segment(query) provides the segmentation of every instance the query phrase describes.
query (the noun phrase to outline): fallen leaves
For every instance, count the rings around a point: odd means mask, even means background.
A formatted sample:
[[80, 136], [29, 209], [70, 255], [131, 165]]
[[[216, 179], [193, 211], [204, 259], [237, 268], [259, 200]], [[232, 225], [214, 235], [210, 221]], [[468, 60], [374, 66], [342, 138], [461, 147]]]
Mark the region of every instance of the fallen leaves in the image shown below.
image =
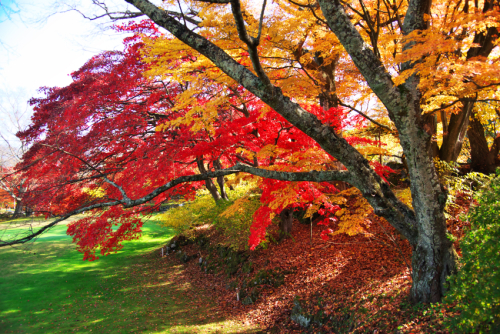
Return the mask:
[[[301, 297], [309, 311], [332, 316], [337, 314], [339, 310], [352, 307], [364, 310], [360, 317], [360, 328], [396, 328], [399, 321], [397, 317], [399, 303], [406, 298], [411, 284], [409, 272], [405, 263], [410, 263], [411, 250], [408, 243], [395, 236], [397, 232], [389, 225], [381, 220], [376, 224], [370, 224], [370, 234], [377, 236], [387, 242], [391, 241], [382, 233], [382, 229], [392, 233], [393, 247], [389, 247], [374, 240], [360, 235], [352, 237], [341, 234], [333, 236], [331, 246], [320, 239], [321, 231], [324, 227], [315, 226], [311, 237], [310, 226], [294, 222], [293, 239], [286, 239], [279, 244], [271, 244], [268, 248], [250, 252], [249, 260], [253, 263], [254, 270], [252, 274], [246, 274], [240, 271], [229, 279], [222, 269], [218, 274], [202, 273], [197, 261], [192, 261], [184, 265], [183, 278], [198, 288], [209, 292], [218, 303], [219, 307], [225, 314], [241, 321], [260, 325], [270, 329], [289, 332], [301, 331], [297, 324], [289, 320], [294, 298]], [[291, 271], [284, 276], [284, 284], [277, 287], [266, 285], [255, 303], [246, 306], [237, 300], [234, 286], [239, 286], [244, 279], [254, 276], [260, 270], [271, 270], [277, 268]], [[211, 242], [217, 242], [224, 238], [218, 232], [204, 228], [204, 232], [211, 237]], [[196, 245], [189, 245], [182, 249], [189, 254], [203, 253]], [[377, 318], [383, 313], [394, 313], [392, 320], [384, 322]], [[165, 257], [166, 263], [178, 263], [176, 257]]]

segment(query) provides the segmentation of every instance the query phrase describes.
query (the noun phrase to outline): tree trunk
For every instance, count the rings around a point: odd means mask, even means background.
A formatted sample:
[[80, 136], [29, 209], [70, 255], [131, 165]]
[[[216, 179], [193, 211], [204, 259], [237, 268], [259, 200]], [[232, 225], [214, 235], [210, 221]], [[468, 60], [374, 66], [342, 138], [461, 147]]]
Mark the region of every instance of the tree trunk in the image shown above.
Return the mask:
[[27, 206], [24, 207], [25, 217], [30, 217], [33, 213], [33, 211], [31, 207]]
[[403, 131], [400, 135], [402, 145], [405, 149], [411, 184], [412, 202], [416, 217], [417, 234], [415, 240], [409, 240], [413, 248], [412, 257], [412, 275], [413, 283], [410, 293], [411, 300], [415, 303], [439, 302], [447, 289], [446, 278], [456, 271], [456, 264], [457, 256], [452, 243], [447, 237], [446, 219], [444, 215], [444, 207], [446, 202], [447, 194], [439, 183], [432, 157], [429, 153], [432, 145], [429, 134], [424, 131], [417, 133], [407, 133]]
[[500, 134], [498, 135], [497, 135], [490, 149], [490, 155], [492, 159], [494, 162], [495, 168], [500, 165], [500, 160], [498, 156], [500, 151]]
[[439, 158], [447, 162], [456, 161], [460, 153], [468, 126], [469, 122], [469, 118], [474, 104], [473, 100], [468, 100], [463, 103], [462, 111], [456, 114], [451, 114], [450, 121], [447, 127], [447, 131], [443, 135], [443, 141], [439, 153]]
[[285, 238], [290, 235], [291, 235], [293, 222], [293, 211], [295, 211], [291, 208], [287, 208], [283, 210], [282, 210], [280, 214], [280, 222], [279, 226], [280, 234], [280, 238]]
[[[225, 190], [225, 183], [224, 176], [220, 176], [218, 177], [217, 178], [217, 182], [219, 186], [219, 191], [222, 199], [227, 201], [228, 200], [229, 200], [228, 196]], [[222, 168], [222, 166], [219, 160], [218, 159], [214, 161], [214, 166], [216, 170], [221, 170]]]
[[404, 93], [408, 101], [407, 108], [402, 107], [409, 115], [414, 117], [417, 124], [421, 127], [422, 131], [400, 130], [400, 137], [407, 161], [411, 183], [412, 203], [416, 217], [417, 237], [413, 240], [409, 240], [413, 248], [412, 257], [412, 276], [413, 282], [410, 294], [413, 303], [424, 303], [439, 302], [447, 289], [447, 277], [456, 271], [457, 255], [452, 243], [447, 237], [446, 219], [444, 213], [444, 209], [447, 197], [447, 193], [439, 182], [433, 159], [429, 152], [431, 152], [433, 129], [428, 126], [428, 120], [421, 115], [421, 110], [418, 102], [410, 103], [413, 99], [419, 102], [418, 77], [409, 78], [406, 85], [409, 91]]
[[[412, 275], [413, 282], [410, 293], [410, 298], [413, 303], [430, 303], [439, 302], [444, 294], [448, 289], [448, 285], [446, 281], [447, 277], [456, 272], [457, 268], [456, 265], [458, 256], [452, 244], [445, 235], [428, 237], [430, 236], [420, 236], [418, 244], [413, 248], [412, 265], [413, 270]], [[433, 232], [431, 230], [426, 232]]]
[[[217, 202], [222, 199], [223, 199], [212, 179], [206, 179], [205, 181], [205, 185], [206, 187], [209, 191], [213, 198], [215, 202]], [[196, 157], [197, 166], [200, 171], [200, 173], [207, 173], [207, 170], [204, 165], [203, 157], [198, 156], [200, 157]]]
[[424, 127], [429, 134], [432, 134], [431, 140], [431, 144], [429, 148], [429, 152], [428, 152], [430, 157], [434, 158], [439, 156], [439, 149], [436, 138], [437, 128], [437, 117], [434, 113], [430, 115], [426, 115], [423, 117], [423, 121]]
[[16, 199], [15, 202], [15, 208], [14, 213], [12, 217], [13, 218], [17, 218], [21, 217], [22, 213], [23, 205], [21, 200]]
[[[412, 275], [413, 283], [410, 294], [411, 300], [415, 303], [421, 302], [426, 303], [440, 301], [447, 288], [446, 278], [456, 271], [456, 264], [457, 256], [452, 243], [447, 237], [446, 219], [444, 215], [444, 211], [447, 195], [439, 183], [433, 161], [431, 156], [425, 153], [429, 152], [430, 140], [427, 145], [420, 150], [413, 149], [414, 154], [409, 154], [407, 158], [411, 183], [411, 189], [413, 200], [413, 206], [416, 216], [417, 237], [413, 242], [410, 240], [413, 249], [412, 256]], [[422, 138], [409, 138], [414, 142], [422, 141]]]
[[478, 172], [485, 173], [491, 173], [495, 171], [495, 157], [490, 152], [487, 141], [485, 136], [484, 129], [480, 121], [475, 113], [473, 113], [470, 118], [469, 127], [467, 134], [469, 139], [471, 151], [471, 170]]

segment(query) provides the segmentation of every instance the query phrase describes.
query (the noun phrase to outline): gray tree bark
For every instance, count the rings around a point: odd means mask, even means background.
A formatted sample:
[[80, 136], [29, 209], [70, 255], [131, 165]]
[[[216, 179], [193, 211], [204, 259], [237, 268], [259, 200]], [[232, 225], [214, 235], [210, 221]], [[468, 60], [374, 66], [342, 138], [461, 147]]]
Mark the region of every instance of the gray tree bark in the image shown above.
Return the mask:
[[18, 199], [16, 199], [15, 202], [15, 207], [14, 212], [12, 218], [17, 218], [21, 217], [22, 213], [23, 207], [22, 201]]

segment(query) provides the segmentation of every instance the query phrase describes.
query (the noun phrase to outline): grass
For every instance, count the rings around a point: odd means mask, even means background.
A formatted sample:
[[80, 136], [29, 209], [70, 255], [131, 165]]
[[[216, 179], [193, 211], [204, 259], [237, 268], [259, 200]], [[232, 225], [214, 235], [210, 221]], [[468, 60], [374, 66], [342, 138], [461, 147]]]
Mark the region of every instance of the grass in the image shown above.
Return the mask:
[[156, 249], [173, 236], [173, 232], [150, 221], [145, 223], [143, 237], [138, 240], [127, 242], [123, 250], [93, 262], [82, 262], [82, 254], [77, 252], [66, 234], [66, 226], [57, 226], [28, 247], [0, 249], [0, 333], [219, 333], [254, 333], [257, 329], [244, 326], [219, 315], [210, 297], [194, 289], [181, 278], [182, 268], [164, 261], [157, 256]]

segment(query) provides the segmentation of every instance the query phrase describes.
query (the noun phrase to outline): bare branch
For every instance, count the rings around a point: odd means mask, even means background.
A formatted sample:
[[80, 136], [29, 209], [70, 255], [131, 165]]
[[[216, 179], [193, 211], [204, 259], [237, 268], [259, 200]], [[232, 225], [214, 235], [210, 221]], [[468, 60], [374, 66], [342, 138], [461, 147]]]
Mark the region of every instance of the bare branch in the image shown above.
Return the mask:
[[257, 42], [257, 44], [261, 42], [260, 41], [262, 29], [264, 14], [267, 2], [267, 0], [264, 0], [263, 3], [261, 12], [260, 17], [259, 23], [258, 34], [256, 38]]
[[386, 129], [387, 130], [392, 132], [393, 131], [391, 128], [376, 121], [361, 111], [349, 105], [343, 103], [339, 101], [339, 105], [346, 107], [359, 114], [370, 121], [378, 126]]
[[187, 26], [186, 21], [184, 14], [182, 10], [182, 8], [179, 0], [177, 0], [177, 1], [179, 8], [180, 12], [182, 15], [182, 17], [184, 21], [184, 25]]
[[104, 181], [113, 186], [119, 190], [123, 197], [123, 201], [126, 203], [130, 203], [130, 199], [127, 195], [122, 187], [118, 185], [114, 182], [110, 180], [107, 176], [85, 160], [74, 154], [57, 147], [50, 145], [40, 143], [40, 145], [48, 147], [70, 156], [80, 161], [97, 173], [101, 176]]
[[[238, 32], [239, 37], [248, 47], [248, 51], [253, 67], [259, 78], [264, 84], [267, 88], [273, 88], [269, 78], [262, 67], [258, 54], [257, 46], [259, 45], [259, 39], [251, 37], [246, 30], [243, 15], [241, 9], [241, 5], [239, 0], [231, 0], [231, 6], [236, 25]], [[262, 22], [266, 0], [264, 2], [263, 10], [261, 14], [261, 20]], [[259, 29], [259, 38], [260, 36], [260, 32], [261, 26]]]

